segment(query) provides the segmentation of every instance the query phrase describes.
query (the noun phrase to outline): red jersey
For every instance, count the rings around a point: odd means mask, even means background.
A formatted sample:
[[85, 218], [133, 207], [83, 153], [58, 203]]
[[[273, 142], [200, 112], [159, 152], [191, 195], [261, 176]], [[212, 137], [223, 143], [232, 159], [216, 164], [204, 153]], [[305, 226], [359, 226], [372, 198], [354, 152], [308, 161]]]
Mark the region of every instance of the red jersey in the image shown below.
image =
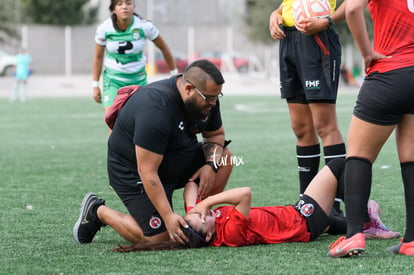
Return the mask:
[[381, 54], [393, 57], [374, 61], [368, 71], [368, 74], [372, 72], [377, 71], [381, 73], [400, 68], [414, 66], [414, 0], [370, 0], [368, 4], [368, 8], [374, 23], [374, 50]]
[[211, 246], [239, 246], [261, 244], [266, 244], [292, 242], [306, 242], [310, 240], [311, 235], [308, 231], [306, 221], [293, 206], [282, 206], [252, 207], [250, 213], [249, 219], [243, 215], [233, 206], [221, 206], [215, 209], [216, 217], [216, 237]]

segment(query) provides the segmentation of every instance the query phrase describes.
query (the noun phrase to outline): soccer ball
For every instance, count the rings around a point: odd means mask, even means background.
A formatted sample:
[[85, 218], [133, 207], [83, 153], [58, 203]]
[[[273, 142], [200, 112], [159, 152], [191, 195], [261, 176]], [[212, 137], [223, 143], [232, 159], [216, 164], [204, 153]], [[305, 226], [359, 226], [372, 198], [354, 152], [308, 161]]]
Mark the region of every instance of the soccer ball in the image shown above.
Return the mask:
[[313, 17], [323, 18], [329, 16], [331, 13], [331, 8], [328, 0], [296, 0], [293, 5], [292, 10], [294, 20], [297, 22], [303, 19]]

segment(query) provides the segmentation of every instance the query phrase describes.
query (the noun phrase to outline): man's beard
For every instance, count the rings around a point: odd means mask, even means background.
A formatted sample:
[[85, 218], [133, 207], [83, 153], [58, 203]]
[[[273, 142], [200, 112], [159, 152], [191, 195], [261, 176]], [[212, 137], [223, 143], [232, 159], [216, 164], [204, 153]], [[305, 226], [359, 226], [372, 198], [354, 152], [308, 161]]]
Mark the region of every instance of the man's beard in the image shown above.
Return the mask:
[[203, 114], [197, 105], [194, 99], [188, 99], [184, 104], [185, 109], [188, 121], [189, 121], [190, 125], [193, 124], [197, 124], [201, 121], [206, 119], [207, 115], [208, 114]]

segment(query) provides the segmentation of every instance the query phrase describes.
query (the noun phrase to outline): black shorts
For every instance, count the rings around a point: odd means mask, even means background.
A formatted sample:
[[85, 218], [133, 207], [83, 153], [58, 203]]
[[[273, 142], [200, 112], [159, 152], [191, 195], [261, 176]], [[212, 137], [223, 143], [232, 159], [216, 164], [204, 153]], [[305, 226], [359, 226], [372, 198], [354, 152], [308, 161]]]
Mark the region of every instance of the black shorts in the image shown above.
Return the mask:
[[338, 35], [333, 28], [318, 33], [318, 36], [330, 54], [325, 54], [316, 41], [315, 36], [305, 35], [293, 28], [284, 27], [286, 37], [280, 41], [279, 51], [280, 61], [279, 59], [281, 88], [281, 97], [289, 99], [299, 96], [305, 96], [308, 101], [313, 100], [326, 100], [335, 102], [337, 97], [341, 59], [341, 47]]
[[357, 98], [353, 113], [357, 117], [367, 122], [379, 125], [393, 125], [398, 123], [404, 114], [414, 114], [414, 67], [407, 67], [382, 73], [374, 72], [365, 78]]
[[329, 218], [328, 216], [319, 205], [317, 202], [310, 197], [306, 195], [301, 195], [300, 200], [296, 202], [294, 206], [299, 213], [306, 219], [307, 223], [308, 230], [311, 234], [311, 238], [310, 241], [312, 241], [322, 234], [329, 225]]
[[[136, 186], [128, 188], [129, 190], [124, 189], [120, 190], [116, 190], [114, 186], [115, 191], [127, 209], [130, 215], [135, 219], [142, 229], [145, 236], [153, 236], [166, 231], [165, 225], [160, 215], [147, 195], [142, 183], [138, 183]], [[172, 196], [175, 189], [183, 188], [189, 179], [199, 168], [205, 164], [205, 157], [200, 143], [198, 147], [197, 152], [193, 160], [192, 165], [189, 169], [187, 175], [183, 175], [183, 179], [178, 182], [164, 184], [166, 195], [171, 207], [173, 207], [172, 200]]]

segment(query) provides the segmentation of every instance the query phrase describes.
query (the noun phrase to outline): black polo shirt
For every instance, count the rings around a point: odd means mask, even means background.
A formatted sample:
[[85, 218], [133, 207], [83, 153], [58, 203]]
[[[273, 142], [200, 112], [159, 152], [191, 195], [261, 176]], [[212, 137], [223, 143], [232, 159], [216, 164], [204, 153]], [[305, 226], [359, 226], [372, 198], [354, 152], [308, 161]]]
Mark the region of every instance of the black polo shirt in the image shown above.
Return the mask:
[[197, 122], [194, 126], [187, 117], [182, 99], [176, 86], [176, 76], [168, 79], [155, 82], [139, 88], [125, 104], [119, 113], [108, 141], [108, 174], [110, 183], [113, 188], [120, 191], [126, 191], [137, 186], [141, 181], [137, 171], [137, 164], [135, 152], [135, 144], [150, 151], [163, 155], [163, 160], [159, 168], [158, 173], [163, 185], [178, 184], [187, 181], [194, 171], [189, 171], [196, 152], [198, 142], [196, 133], [203, 131], [213, 131], [219, 129], [222, 125], [219, 102], [211, 110], [206, 120]]

